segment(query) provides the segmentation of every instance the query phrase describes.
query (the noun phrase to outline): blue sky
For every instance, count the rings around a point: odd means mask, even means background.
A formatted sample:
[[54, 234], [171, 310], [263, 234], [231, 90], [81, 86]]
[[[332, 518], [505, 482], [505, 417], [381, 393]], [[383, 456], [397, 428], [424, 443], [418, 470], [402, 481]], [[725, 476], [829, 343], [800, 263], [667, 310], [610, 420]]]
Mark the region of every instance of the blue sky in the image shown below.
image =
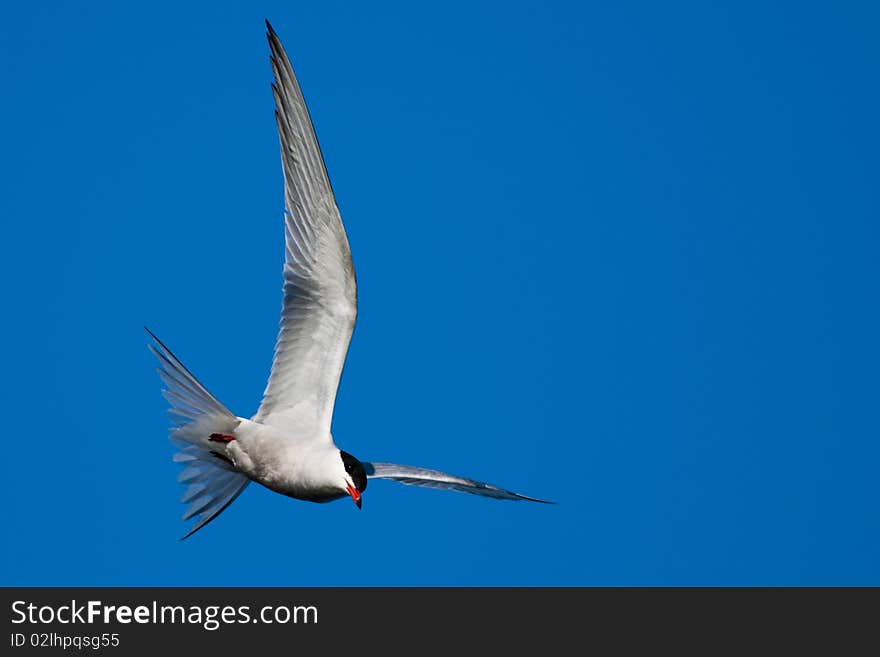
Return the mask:
[[[217, 3], [6, 3], [0, 13], [0, 208], [2, 299], [2, 585], [381, 585], [880, 584], [878, 489], [878, 287], [880, 11], [870, 3], [442, 3]], [[310, 506], [252, 486], [217, 520], [186, 543], [163, 398], [142, 327], [153, 329], [225, 404], [242, 416], [255, 412], [268, 372], [280, 305], [283, 197], [263, 18], [279, 31], [304, 86], [347, 227], [359, 280], [360, 315], [338, 400], [333, 432], [339, 445], [361, 458], [434, 466], [561, 502], [556, 507], [506, 503], [373, 481], [359, 513], [349, 501]]]

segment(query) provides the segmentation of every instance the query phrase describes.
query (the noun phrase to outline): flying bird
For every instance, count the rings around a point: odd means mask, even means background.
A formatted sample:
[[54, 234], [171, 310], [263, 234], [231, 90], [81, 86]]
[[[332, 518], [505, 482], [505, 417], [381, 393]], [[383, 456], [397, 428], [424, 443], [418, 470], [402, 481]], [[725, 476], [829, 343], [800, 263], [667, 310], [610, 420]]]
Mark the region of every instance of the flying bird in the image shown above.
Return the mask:
[[378, 462], [363, 462], [337, 447], [330, 431], [337, 389], [357, 315], [356, 281], [349, 244], [303, 94], [276, 31], [266, 22], [274, 80], [272, 85], [285, 186], [285, 258], [283, 270], [283, 306], [271, 372], [260, 407], [251, 419], [236, 416], [212, 395], [152, 332], [150, 348], [157, 359], [172, 422], [171, 439], [178, 449], [173, 458], [184, 466], [178, 479], [187, 486], [181, 502], [189, 504], [182, 520], [196, 520], [183, 539], [199, 530], [225, 510], [252, 481], [284, 495], [311, 502], [328, 502], [349, 496], [360, 509], [369, 478], [388, 479], [411, 485], [464, 492], [499, 499], [549, 503], [485, 483], [425, 468]]

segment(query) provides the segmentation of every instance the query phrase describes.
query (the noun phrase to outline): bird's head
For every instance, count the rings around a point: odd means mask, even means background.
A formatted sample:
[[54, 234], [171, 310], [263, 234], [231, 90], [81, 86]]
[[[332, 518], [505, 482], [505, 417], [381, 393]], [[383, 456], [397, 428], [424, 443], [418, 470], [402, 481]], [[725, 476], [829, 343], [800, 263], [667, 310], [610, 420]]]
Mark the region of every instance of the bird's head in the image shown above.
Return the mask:
[[361, 495], [367, 486], [367, 476], [363, 465], [357, 458], [346, 452], [340, 450], [340, 456], [344, 469], [343, 482], [342, 486], [351, 497], [360, 510], [362, 504]]

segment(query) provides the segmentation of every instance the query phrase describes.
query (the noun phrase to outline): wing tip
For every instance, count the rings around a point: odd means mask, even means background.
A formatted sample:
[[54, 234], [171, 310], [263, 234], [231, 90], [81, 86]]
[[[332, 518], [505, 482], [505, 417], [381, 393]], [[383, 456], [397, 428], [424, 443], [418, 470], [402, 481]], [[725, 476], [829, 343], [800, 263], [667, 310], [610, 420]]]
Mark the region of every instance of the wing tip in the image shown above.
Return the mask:
[[558, 505], [559, 503], [555, 501], [541, 499], [519, 494], [518, 493], [514, 493], [517, 497], [516, 501], [528, 501], [542, 504], [551, 505]]
[[153, 341], [153, 345], [148, 343], [148, 346], [155, 355], [156, 352], [155, 347], [159, 347], [162, 352], [171, 353], [167, 346], [145, 325], [143, 328]]
[[268, 19], [264, 19], [266, 28], [266, 36], [274, 55], [276, 50], [281, 50], [280, 38]]

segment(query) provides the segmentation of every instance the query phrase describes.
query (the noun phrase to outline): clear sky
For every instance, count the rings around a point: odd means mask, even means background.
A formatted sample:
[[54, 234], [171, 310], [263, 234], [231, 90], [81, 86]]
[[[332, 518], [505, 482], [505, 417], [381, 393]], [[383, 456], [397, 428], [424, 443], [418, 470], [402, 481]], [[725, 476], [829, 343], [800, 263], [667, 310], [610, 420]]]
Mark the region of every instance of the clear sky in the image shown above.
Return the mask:
[[[2, 585], [379, 585], [880, 584], [878, 485], [880, 146], [880, 9], [872, 2], [478, 3], [220, 2], [5, 3], [0, 11], [0, 270], [2, 302]], [[359, 282], [360, 314], [336, 407], [336, 443], [364, 460], [392, 460], [448, 470], [560, 502], [555, 506], [500, 502], [373, 481], [359, 513], [349, 500], [322, 506], [297, 502], [253, 485], [218, 519], [186, 542], [164, 403], [142, 326], [153, 329], [224, 403], [241, 416], [255, 412], [268, 374], [280, 306], [283, 197], [263, 18], [276, 27], [303, 82], [350, 238]]]

